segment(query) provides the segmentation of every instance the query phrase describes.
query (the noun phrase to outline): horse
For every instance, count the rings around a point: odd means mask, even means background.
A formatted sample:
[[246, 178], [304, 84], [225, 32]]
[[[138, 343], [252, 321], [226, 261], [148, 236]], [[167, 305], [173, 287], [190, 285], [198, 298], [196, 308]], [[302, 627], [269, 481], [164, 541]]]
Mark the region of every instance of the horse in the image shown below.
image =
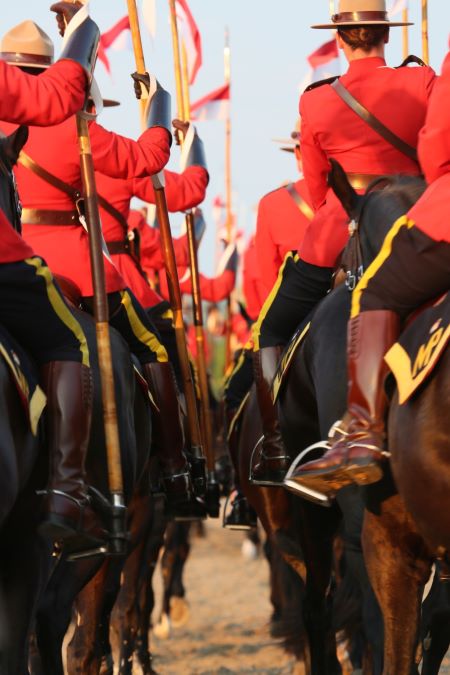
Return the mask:
[[[369, 575], [383, 614], [385, 630], [385, 675], [407, 675], [413, 669], [419, 631], [422, 590], [430, 575], [433, 561], [437, 554], [450, 549], [450, 524], [449, 507], [450, 467], [447, 459], [449, 431], [449, 423], [445, 412], [450, 402], [450, 352], [447, 348], [430, 376], [408, 401], [400, 405], [397, 389], [392, 393], [387, 422], [387, 434], [390, 462], [382, 482], [367, 488], [367, 506], [363, 530], [363, 548]], [[370, 263], [395, 220], [409, 210], [425, 188], [423, 181], [404, 177], [386, 177], [384, 190], [358, 197], [343, 173], [336, 166], [335, 191], [351, 218], [360, 214], [358, 227], [364, 266]]]

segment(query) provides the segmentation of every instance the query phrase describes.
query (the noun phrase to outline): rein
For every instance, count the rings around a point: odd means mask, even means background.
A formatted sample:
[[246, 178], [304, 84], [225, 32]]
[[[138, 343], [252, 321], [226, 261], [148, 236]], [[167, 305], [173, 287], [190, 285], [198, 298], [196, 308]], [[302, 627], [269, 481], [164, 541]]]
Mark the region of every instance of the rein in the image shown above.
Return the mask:
[[[347, 289], [351, 292], [354, 290], [364, 273], [363, 257], [360, 233], [360, 225], [367, 199], [364, 200], [357, 216], [350, 221], [348, 226], [349, 230], [349, 240], [343, 251], [339, 268], [343, 270], [345, 275], [344, 282]], [[381, 191], [392, 184], [393, 180], [390, 176], [380, 176], [369, 185], [364, 195], [366, 197], [375, 191]]]

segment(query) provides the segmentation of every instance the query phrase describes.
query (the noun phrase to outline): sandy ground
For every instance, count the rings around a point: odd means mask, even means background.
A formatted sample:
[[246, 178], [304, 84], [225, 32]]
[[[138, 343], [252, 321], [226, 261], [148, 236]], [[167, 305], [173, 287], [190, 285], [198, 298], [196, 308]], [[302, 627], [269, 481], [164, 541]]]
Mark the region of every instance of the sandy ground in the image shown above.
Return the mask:
[[[160, 675], [217, 675], [257, 673], [269, 675], [293, 673], [295, 664], [269, 635], [268, 625], [271, 609], [269, 600], [268, 567], [263, 555], [255, 560], [246, 560], [241, 553], [243, 533], [223, 531], [218, 521], [208, 521], [206, 528], [207, 536], [203, 539], [194, 538], [191, 555], [186, 566], [185, 583], [190, 610], [190, 619], [183, 628], [172, 628], [170, 639], [152, 638], [154, 658], [154, 667]], [[155, 588], [160, 596], [160, 577], [158, 569], [155, 576]], [[300, 673], [304, 670], [294, 670]]]

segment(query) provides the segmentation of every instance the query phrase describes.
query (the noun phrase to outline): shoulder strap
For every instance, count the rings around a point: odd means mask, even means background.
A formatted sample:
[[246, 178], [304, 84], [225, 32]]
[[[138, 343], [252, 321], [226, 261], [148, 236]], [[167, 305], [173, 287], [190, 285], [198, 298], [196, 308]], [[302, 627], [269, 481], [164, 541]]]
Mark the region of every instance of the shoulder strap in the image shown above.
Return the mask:
[[327, 84], [331, 84], [340, 76], [336, 75], [324, 79], [313, 82], [306, 87], [304, 91], [305, 92], [307, 92]]
[[391, 145], [411, 159], [417, 161], [417, 150], [404, 141], [389, 129], [376, 117], [365, 108], [345, 87], [339, 80], [337, 80], [331, 85], [339, 97], [370, 127], [380, 136]]
[[404, 59], [400, 65], [395, 68], [397, 69], [403, 67], [405, 67], [412, 63], [414, 63], [424, 68], [427, 64], [420, 58], [415, 55], [411, 54]]
[[294, 183], [289, 183], [285, 188], [297, 205], [299, 209], [306, 218], [310, 221], [314, 218], [314, 211], [309, 205], [301, 196], [295, 188]]
[[[19, 157], [19, 162], [26, 168], [30, 170], [36, 175], [57, 189], [65, 193], [76, 202], [82, 197], [80, 191], [48, 171], [37, 163], [28, 155], [21, 150]], [[121, 225], [124, 230], [126, 238], [128, 231], [128, 224], [125, 218], [116, 208], [100, 195], [97, 195], [99, 205], [113, 217]]]
[[53, 174], [49, 172], [44, 168], [38, 164], [28, 155], [22, 150], [20, 153], [18, 160], [20, 164], [31, 171], [45, 181], [57, 189], [65, 193], [75, 201], [79, 200], [82, 196], [79, 190], [78, 190], [69, 184], [63, 181]]

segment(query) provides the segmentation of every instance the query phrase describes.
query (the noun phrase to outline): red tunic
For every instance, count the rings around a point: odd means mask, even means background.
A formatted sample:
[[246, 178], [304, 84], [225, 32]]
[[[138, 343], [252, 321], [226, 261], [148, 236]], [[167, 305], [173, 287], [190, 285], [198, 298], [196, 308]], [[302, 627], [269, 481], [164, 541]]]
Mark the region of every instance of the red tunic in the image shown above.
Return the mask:
[[[137, 174], [141, 175], [160, 171], [169, 159], [169, 136], [163, 128], [148, 129], [136, 142], [108, 131], [93, 121], [90, 125], [91, 144], [95, 165], [98, 169], [123, 178]], [[50, 225], [30, 225], [23, 222], [23, 237], [32, 246], [36, 253], [44, 258], [54, 274], [68, 278], [76, 285], [82, 296], [89, 296], [93, 294], [87, 232], [79, 225], [54, 226]], [[73, 187], [82, 190], [78, 142], [75, 116], [62, 123], [48, 128], [31, 127], [29, 137], [24, 149], [37, 163]], [[24, 208], [69, 211], [75, 209], [71, 198], [19, 164], [15, 170], [21, 200]], [[112, 264], [105, 259], [106, 288], [108, 293], [123, 289], [125, 285], [120, 275]], [[1, 121], [0, 128], [10, 134], [15, 128]]]
[[[305, 178], [311, 195], [313, 207], [318, 210], [306, 233], [302, 245], [301, 256], [306, 262], [322, 266], [332, 266], [347, 240], [347, 226], [348, 218], [339, 202], [327, 185], [328, 158], [335, 158], [340, 162], [346, 172], [376, 175], [389, 174], [420, 175], [420, 169], [417, 163], [392, 146], [374, 131], [341, 100], [330, 85], [323, 85], [304, 93], [300, 100], [300, 111], [302, 122], [301, 146]], [[417, 146], [419, 132], [424, 123], [428, 101], [435, 79], [434, 71], [428, 67], [406, 67], [395, 69], [386, 66], [384, 58], [370, 57], [352, 61], [346, 74], [341, 77], [341, 82], [365, 107], [385, 124], [388, 128], [413, 147]]]
[[443, 65], [441, 77], [437, 79], [430, 101], [425, 125], [420, 134], [419, 141], [419, 157], [425, 177], [430, 186], [409, 213], [409, 217], [415, 222], [416, 226], [433, 239], [450, 243], [450, 227], [447, 215], [450, 191], [450, 117], [448, 113], [448, 106], [450, 87], [450, 51], [446, 57]]
[[[207, 185], [209, 180], [207, 170], [198, 166], [187, 167], [182, 175], [169, 171], [164, 171], [166, 186], [166, 198], [169, 211], [173, 212], [185, 210], [196, 206], [204, 200]], [[115, 179], [98, 172], [96, 176], [98, 193], [104, 197], [128, 222], [130, 215], [130, 201], [134, 196], [148, 203], [155, 203], [154, 191], [150, 177], [123, 179]], [[150, 288], [131, 257], [126, 254], [112, 255], [113, 262], [121, 274], [126, 284], [133, 292], [144, 307], [151, 307], [161, 301], [161, 297]], [[137, 226], [141, 234], [141, 264], [145, 270], [159, 269], [163, 264], [159, 231], [148, 226], [141, 214], [139, 220], [130, 229]], [[106, 241], [124, 241], [126, 234], [121, 224], [111, 215], [101, 207], [101, 215], [103, 232]], [[184, 254], [180, 256], [181, 264], [187, 264], [187, 245], [178, 245], [177, 248]]]
[[[86, 74], [80, 65], [70, 60], [58, 61], [45, 72], [38, 76], [26, 74], [15, 66], [11, 66], [0, 60], [0, 119], [19, 124], [32, 124], [41, 126], [59, 123], [82, 107], [85, 96]], [[0, 212], [0, 262], [7, 263], [22, 260], [33, 255], [33, 251], [13, 229], [4, 215]]]
[[243, 278], [243, 292], [246, 303], [246, 310], [250, 318], [254, 321], [258, 317], [266, 296], [266, 292], [262, 280], [256, 254], [255, 235], [253, 235], [248, 244], [243, 256], [243, 266], [242, 270]]
[[[210, 277], [200, 274], [200, 288], [202, 300], [215, 303], [226, 299], [233, 290], [235, 283], [235, 273], [230, 270], [226, 270], [216, 277]], [[182, 294], [192, 294], [192, 286], [189, 268], [178, 268], [178, 272], [180, 283], [180, 289]], [[169, 295], [166, 275], [165, 270], [161, 270], [159, 275], [160, 291], [164, 298], [169, 299]]]
[[[260, 277], [265, 297], [269, 294], [277, 278], [279, 269], [284, 260], [286, 253], [300, 248], [306, 230], [310, 222], [284, 186], [265, 195], [259, 203], [256, 228], [256, 237], [255, 241], [257, 262], [261, 273]], [[294, 184], [295, 189], [307, 204], [311, 205], [311, 200], [305, 180], [301, 179]]]

